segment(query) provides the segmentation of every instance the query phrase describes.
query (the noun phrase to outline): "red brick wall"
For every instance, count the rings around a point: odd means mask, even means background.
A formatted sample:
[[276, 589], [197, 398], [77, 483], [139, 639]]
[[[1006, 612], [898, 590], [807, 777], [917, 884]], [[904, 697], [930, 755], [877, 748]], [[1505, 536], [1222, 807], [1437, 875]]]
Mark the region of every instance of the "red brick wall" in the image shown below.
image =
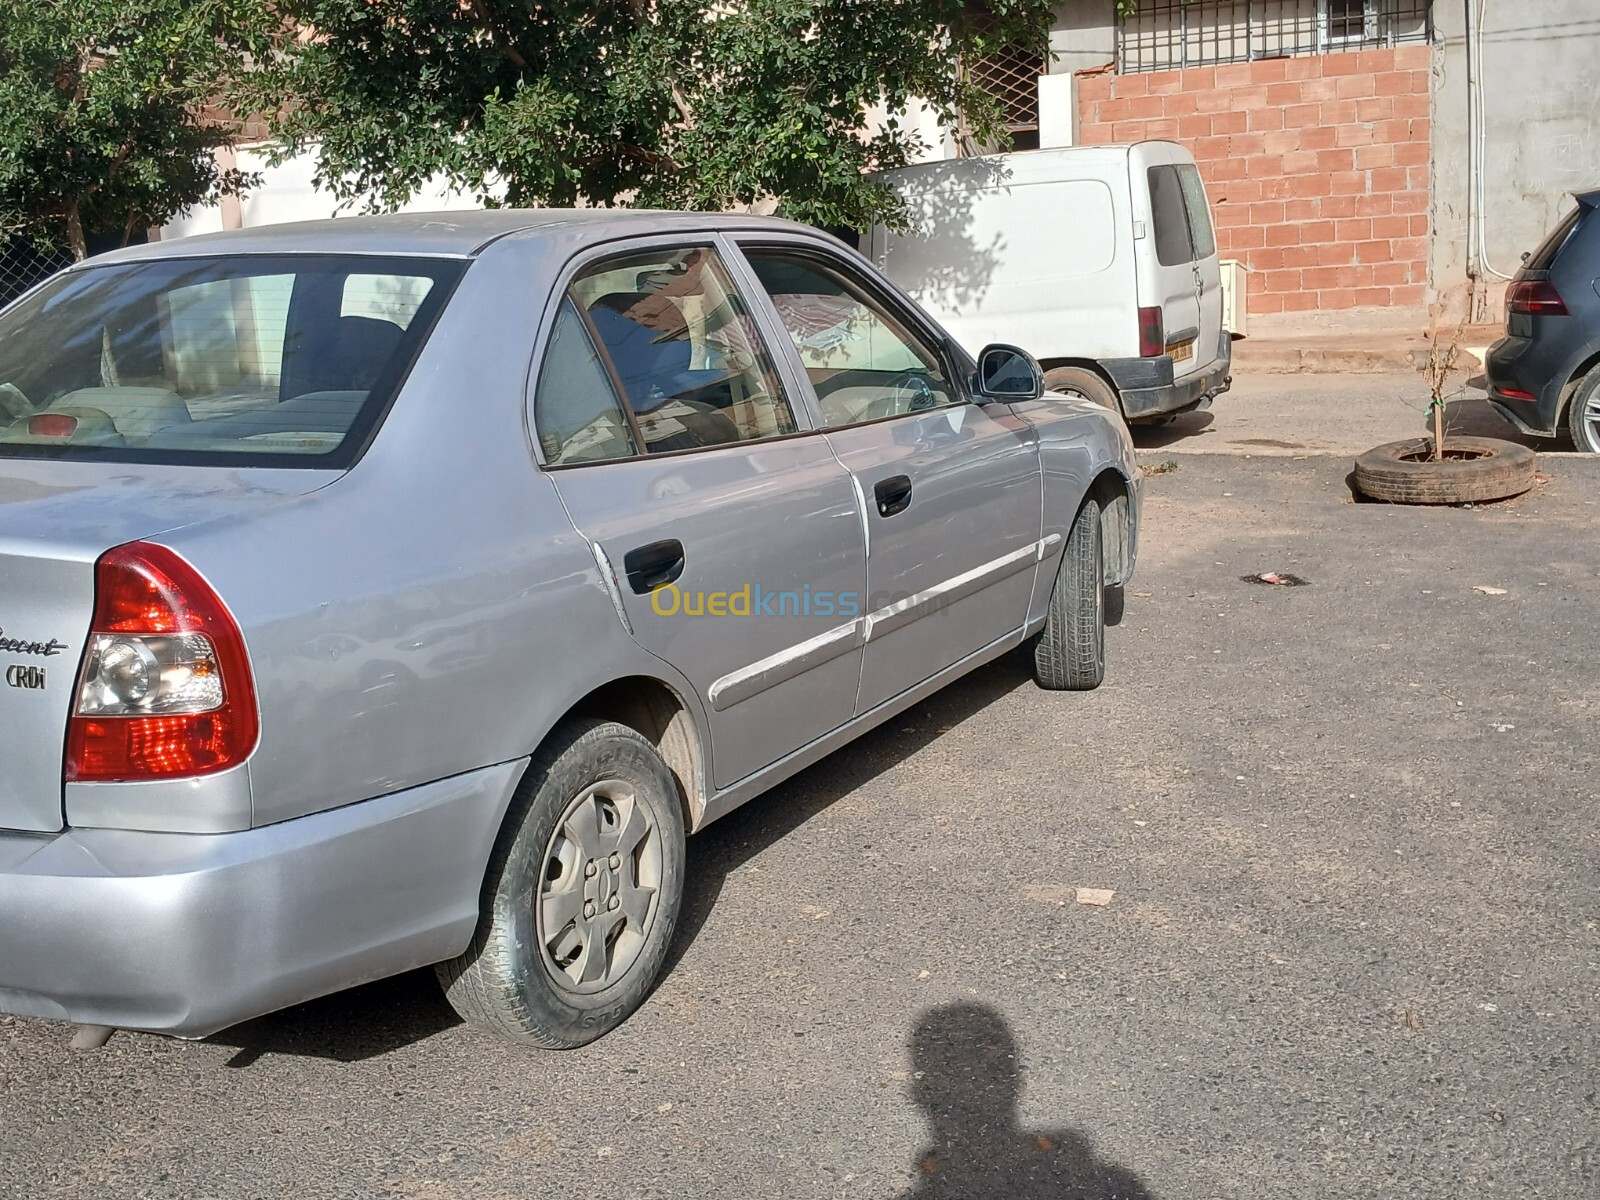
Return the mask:
[[1423, 302], [1426, 273], [1429, 191], [1429, 46], [1413, 45], [1387, 50], [1369, 50], [1140, 74], [1085, 73], [1079, 76], [1080, 141], [1089, 144], [1163, 138], [1180, 142], [1193, 153], [1205, 182], [1218, 232], [1220, 255], [1249, 265], [1248, 308], [1253, 314], [1365, 306], [1417, 306]]

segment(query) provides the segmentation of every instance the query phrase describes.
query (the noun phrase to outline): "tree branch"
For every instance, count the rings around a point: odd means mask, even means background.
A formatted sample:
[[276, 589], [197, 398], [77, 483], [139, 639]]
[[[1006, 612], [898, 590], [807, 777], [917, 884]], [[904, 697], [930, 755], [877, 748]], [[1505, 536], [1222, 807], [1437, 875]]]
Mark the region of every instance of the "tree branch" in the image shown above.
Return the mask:
[[466, 0], [465, 8], [486, 29], [492, 42], [500, 54], [520, 70], [524, 71], [528, 70], [528, 63], [522, 54], [513, 46], [505, 44], [501, 38], [482, 0]]

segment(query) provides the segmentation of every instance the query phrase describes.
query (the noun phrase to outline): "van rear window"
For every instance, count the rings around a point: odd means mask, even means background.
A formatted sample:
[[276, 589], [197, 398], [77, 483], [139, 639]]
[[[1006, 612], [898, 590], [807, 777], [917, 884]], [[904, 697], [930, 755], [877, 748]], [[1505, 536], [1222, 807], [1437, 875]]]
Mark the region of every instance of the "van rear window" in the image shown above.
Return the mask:
[[1176, 169], [1169, 165], [1148, 167], [1147, 173], [1157, 258], [1161, 266], [1188, 265], [1194, 257], [1183, 191]]
[[1216, 253], [1216, 243], [1204, 189], [1198, 169], [1194, 166], [1185, 164], [1176, 168], [1184, 199], [1195, 260], [1207, 259]]
[[464, 266], [456, 260], [309, 255], [181, 258], [66, 273], [0, 315], [0, 457], [42, 457], [139, 462], [251, 462], [264, 466], [346, 467], [361, 453]]

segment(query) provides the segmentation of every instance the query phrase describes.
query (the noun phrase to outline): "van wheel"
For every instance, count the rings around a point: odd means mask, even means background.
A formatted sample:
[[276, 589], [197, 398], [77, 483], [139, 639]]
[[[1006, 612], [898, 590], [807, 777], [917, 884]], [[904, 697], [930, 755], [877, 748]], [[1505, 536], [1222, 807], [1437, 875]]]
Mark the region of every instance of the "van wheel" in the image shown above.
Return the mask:
[[1046, 390], [1085, 399], [1120, 414], [1120, 405], [1114, 389], [1096, 373], [1086, 368], [1067, 366], [1054, 368], [1044, 373], [1043, 378]]
[[451, 1005], [468, 1022], [515, 1042], [547, 1048], [573, 1048], [594, 1040], [622, 1023], [646, 998], [664, 962], [680, 907], [685, 867], [685, 831], [676, 785], [666, 765], [644, 736], [618, 723], [587, 719], [561, 725], [533, 758], [515, 796], [485, 881], [479, 928], [465, 954], [436, 968]]
[[1090, 498], [1081, 506], [1067, 539], [1052, 592], [1046, 623], [1033, 645], [1034, 678], [1040, 687], [1052, 690], [1093, 690], [1103, 681], [1105, 662], [1105, 592], [1100, 507]]

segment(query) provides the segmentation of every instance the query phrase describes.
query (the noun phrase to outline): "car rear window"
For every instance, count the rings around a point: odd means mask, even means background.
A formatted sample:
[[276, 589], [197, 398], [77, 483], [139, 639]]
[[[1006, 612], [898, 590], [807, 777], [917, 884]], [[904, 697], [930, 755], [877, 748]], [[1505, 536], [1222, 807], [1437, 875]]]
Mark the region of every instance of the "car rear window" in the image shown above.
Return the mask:
[[308, 255], [171, 259], [69, 272], [0, 314], [0, 457], [92, 458], [136, 462], [228, 462], [332, 468], [348, 466], [369, 440], [462, 270], [457, 260]]
[[1195, 258], [1182, 186], [1176, 169], [1169, 165], [1148, 167], [1147, 174], [1158, 263], [1163, 266], [1189, 264]]
[[1551, 269], [1553, 262], [1577, 226], [1584, 211], [1583, 206], [1579, 205], [1563, 218], [1525, 262], [1526, 269], [1543, 271]]

